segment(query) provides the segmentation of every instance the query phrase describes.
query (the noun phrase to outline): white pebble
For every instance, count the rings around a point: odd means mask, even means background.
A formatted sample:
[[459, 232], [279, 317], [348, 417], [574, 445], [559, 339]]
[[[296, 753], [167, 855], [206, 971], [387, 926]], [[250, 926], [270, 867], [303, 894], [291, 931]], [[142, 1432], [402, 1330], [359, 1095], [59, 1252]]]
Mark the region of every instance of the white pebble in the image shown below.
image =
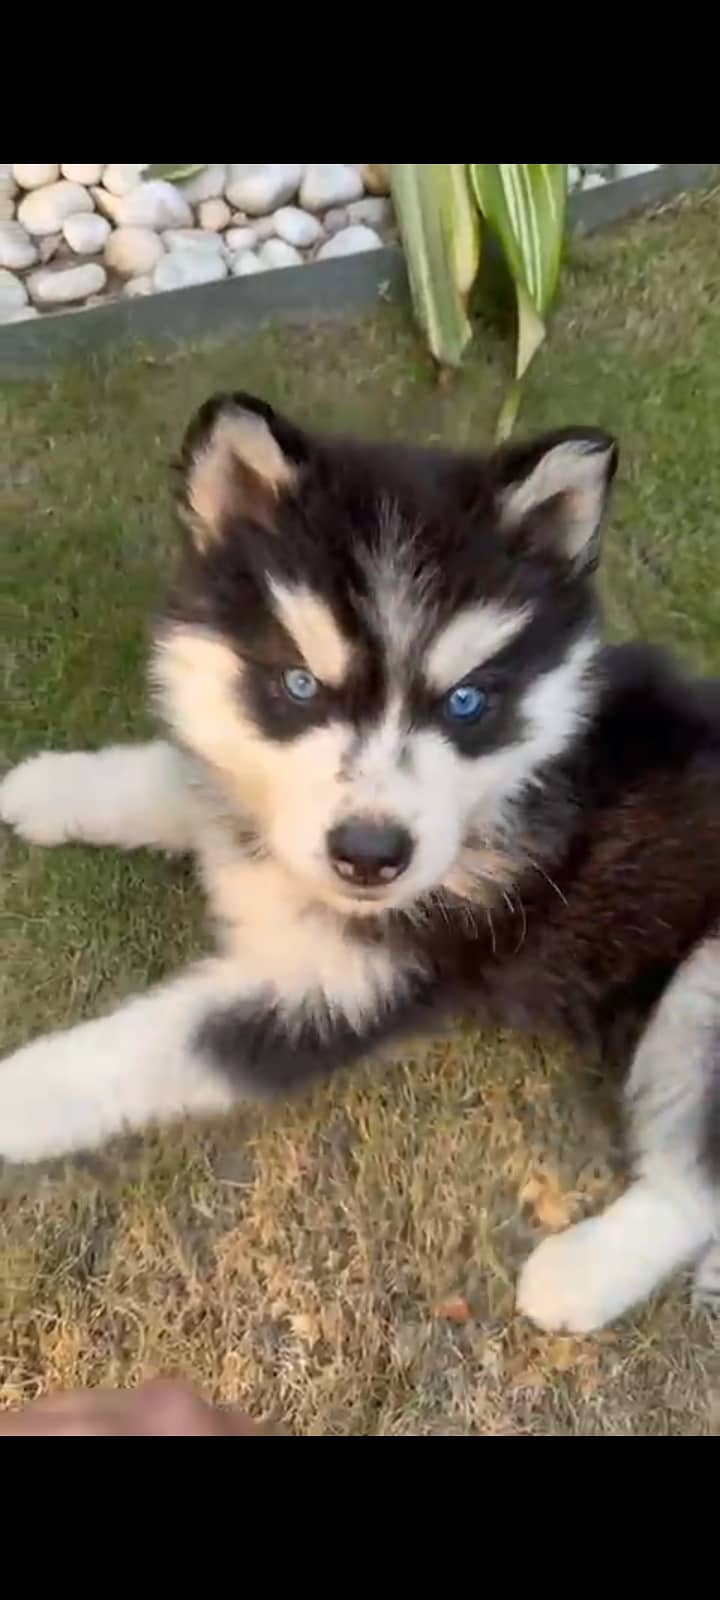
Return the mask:
[[262, 242], [271, 238], [275, 237], [275, 217], [276, 213], [266, 216], [262, 216], [253, 218], [253, 227], [257, 234], [258, 240]]
[[616, 164], [614, 168], [615, 176], [619, 179], [629, 178], [633, 177], [656, 170], [660, 164]]
[[292, 199], [297, 192], [302, 176], [302, 166], [297, 164], [255, 164], [242, 167], [234, 166], [224, 192], [232, 205], [252, 215], [264, 215]]
[[579, 165], [572, 165], [568, 164], [567, 169], [567, 185], [570, 190], [577, 188], [581, 184], [582, 173]]
[[300, 204], [305, 209], [316, 212], [343, 205], [361, 198], [363, 191], [363, 181], [356, 167], [339, 164], [309, 164], [306, 168], [300, 191]]
[[215, 232], [221, 232], [227, 227], [231, 220], [232, 212], [226, 201], [221, 198], [209, 198], [197, 204], [197, 219], [201, 228]]
[[0, 314], [5, 311], [13, 311], [26, 304], [28, 297], [27, 291], [22, 280], [9, 270], [0, 269]]
[[153, 276], [153, 288], [159, 291], [180, 289], [189, 286], [217, 281], [227, 276], [227, 265], [222, 256], [214, 251], [203, 251], [191, 246], [184, 249], [173, 250], [164, 256], [155, 269]]
[[120, 227], [111, 234], [105, 248], [105, 262], [108, 267], [124, 276], [134, 277], [151, 273], [164, 254], [164, 246], [162, 241], [152, 229], [137, 227]]
[[83, 264], [58, 270], [40, 269], [30, 275], [27, 281], [32, 300], [41, 305], [69, 304], [85, 300], [90, 296], [99, 293], [105, 286], [107, 278], [104, 268], [97, 263], [88, 262]]
[[119, 225], [119, 211], [122, 204], [122, 198], [114, 195], [100, 186], [92, 186], [91, 193], [97, 210], [115, 225]]
[[266, 270], [265, 264], [251, 251], [245, 251], [234, 259], [231, 270], [234, 276], [241, 276], [252, 275]]
[[51, 235], [46, 235], [38, 239], [38, 252], [40, 263], [44, 265], [51, 261], [55, 256], [63, 243], [63, 236], [62, 232], [58, 232]]
[[325, 213], [323, 220], [323, 225], [327, 234], [334, 234], [349, 226], [350, 222], [349, 212], [344, 208], [332, 208]]
[[392, 207], [389, 199], [379, 196], [368, 196], [350, 204], [347, 208], [348, 215], [351, 223], [362, 223], [376, 228], [388, 225], [392, 219]]
[[595, 172], [589, 172], [583, 177], [581, 186], [584, 191], [605, 187], [606, 179], [602, 174]]
[[10, 167], [3, 167], [0, 171], [0, 222], [13, 221], [15, 213], [15, 197], [17, 193], [17, 187]]
[[189, 226], [193, 223], [192, 211], [186, 199], [172, 184], [163, 180], [152, 180], [141, 184], [119, 200], [118, 217], [121, 225], [149, 227], [158, 230]]
[[139, 275], [128, 280], [123, 287], [123, 294], [127, 297], [131, 298], [144, 296], [153, 292], [153, 281], [151, 276], [147, 275]]
[[221, 235], [198, 228], [166, 229], [161, 236], [168, 250], [192, 248], [207, 252], [222, 252], [225, 241]]
[[129, 194], [141, 183], [144, 172], [149, 164], [107, 164], [104, 169], [102, 176], [103, 187], [111, 193], [117, 196], [125, 196]]
[[0, 324], [6, 325], [18, 323], [38, 317], [39, 313], [35, 308], [28, 304], [11, 309], [4, 309], [0, 301]]
[[18, 209], [18, 219], [32, 235], [41, 237], [59, 231], [67, 217], [76, 213], [93, 211], [93, 202], [88, 190], [78, 184], [62, 179], [44, 187], [35, 189], [26, 194]]
[[262, 265], [267, 268], [280, 268], [301, 265], [303, 259], [298, 250], [278, 237], [266, 241], [262, 246], [259, 253], [259, 259]]
[[14, 221], [0, 222], [0, 268], [21, 270], [33, 264], [37, 259], [37, 249], [30, 236], [20, 223]]
[[179, 185], [181, 192], [191, 205], [197, 205], [202, 202], [218, 198], [222, 196], [227, 178], [227, 164], [208, 164], [202, 171]]
[[274, 224], [276, 237], [297, 248], [308, 248], [317, 242], [323, 235], [323, 229], [317, 218], [297, 207], [288, 206], [279, 208], [274, 214]]
[[324, 260], [382, 248], [382, 241], [374, 230], [366, 226], [358, 224], [349, 227], [336, 234], [323, 245], [318, 253], [317, 260]]
[[103, 171], [103, 164], [61, 164], [61, 172], [63, 177], [89, 187], [100, 183]]
[[242, 252], [249, 250], [254, 250], [259, 241], [259, 235], [256, 229], [247, 227], [236, 227], [227, 230], [224, 236], [224, 243], [233, 255], [238, 255]]
[[13, 164], [13, 174], [17, 183], [22, 189], [30, 191], [52, 184], [60, 178], [60, 164]]
[[78, 213], [67, 218], [62, 229], [66, 242], [76, 255], [93, 255], [99, 253], [104, 247], [111, 231], [109, 221], [95, 213], [88, 214]]

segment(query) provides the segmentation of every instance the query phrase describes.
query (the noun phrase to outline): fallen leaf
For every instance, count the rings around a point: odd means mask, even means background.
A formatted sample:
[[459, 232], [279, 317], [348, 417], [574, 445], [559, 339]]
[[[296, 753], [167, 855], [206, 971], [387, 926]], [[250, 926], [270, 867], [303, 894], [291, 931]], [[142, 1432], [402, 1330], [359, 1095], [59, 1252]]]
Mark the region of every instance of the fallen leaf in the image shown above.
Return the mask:
[[531, 1176], [520, 1190], [520, 1201], [530, 1207], [536, 1220], [543, 1226], [553, 1231], [558, 1231], [568, 1226], [571, 1220], [571, 1213], [568, 1200], [561, 1187], [556, 1173], [549, 1170], [540, 1174]]
[[316, 1319], [308, 1314], [300, 1313], [291, 1316], [289, 1320], [292, 1331], [298, 1339], [312, 1347], [317, 1343], [319, 1332]]
[[471, 1316], [470, 1309], [464, 1297], [458, 1294], [449, 1296], [437, 1304], [434, 1309], [434, 1315], [438, 1318], [460, 1324], [467, 1322]]
[[547, 1362], [555, 1371], [562, 1372], [567, 1371], [580, 1364], [584, 1358], [584, 1350], [578, 1350], [578, 1341], [568, 1336], [561, 1336], [553, 1339], [547, 1352]]

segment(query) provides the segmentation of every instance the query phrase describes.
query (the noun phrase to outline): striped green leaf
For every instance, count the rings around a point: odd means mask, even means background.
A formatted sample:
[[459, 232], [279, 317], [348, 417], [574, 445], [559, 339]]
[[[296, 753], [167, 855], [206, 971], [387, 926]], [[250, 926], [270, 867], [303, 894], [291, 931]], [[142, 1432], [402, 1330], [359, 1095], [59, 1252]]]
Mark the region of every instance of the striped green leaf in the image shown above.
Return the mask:
[[518, 313], [518, 330], [515, 379], [500, 420], [499, 431], [503, 437], [511, 430], [519, 404], [521, 380], [546, 334], [545, 318], [556, 291], [561, 261], [565, 221], [566, 181], [566, 164], [470, 164], [470, 176], [481, 211], [500, 241], [516, 290]]
[[467, 298], [477, 275], [480, 246], [479, 222], [465, 164], [391, 164], [392, 193], [404, 247], [415, 314], [435, 358], [442, 365], [457, 366], [473, 333], [467, 312]]

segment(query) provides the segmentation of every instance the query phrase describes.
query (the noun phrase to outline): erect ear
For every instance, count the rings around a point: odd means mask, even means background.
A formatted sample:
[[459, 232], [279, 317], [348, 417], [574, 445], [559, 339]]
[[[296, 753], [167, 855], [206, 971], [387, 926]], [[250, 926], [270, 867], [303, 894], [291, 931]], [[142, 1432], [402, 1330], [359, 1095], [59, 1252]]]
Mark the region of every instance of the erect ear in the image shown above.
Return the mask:
[[243, 518], [272, 529], [279, 498], [291, 490], [306, 452], [302, 434], [276, 415], [268, 404], [243, 393], [216, 395], [206, 402], [193, 419], [184, 438], [180, 462], [181, 485], [179, 497], [180, 513], [190, 529], [196, 547], [203, 551], [221, 538], [234, 519]]
[[617, 464], [618, 454], [616, 443], [609, 435], [594, 429], [568, 429], [520, 446], [513, 446], [498, 452], [494, 462], [500, 482], [499, 501], [503, 523], [509, 528], [516, 529], [534, 550], [553, 552], [579, 568], [593, 561], [596, 555], [598, 531]]

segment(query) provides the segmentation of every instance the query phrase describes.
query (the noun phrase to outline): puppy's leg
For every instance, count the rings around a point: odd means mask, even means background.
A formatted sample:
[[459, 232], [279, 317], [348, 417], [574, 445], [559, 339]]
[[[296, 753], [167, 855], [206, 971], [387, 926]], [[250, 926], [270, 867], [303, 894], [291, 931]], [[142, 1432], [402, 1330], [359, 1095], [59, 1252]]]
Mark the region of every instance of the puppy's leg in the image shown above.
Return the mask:
[[12, 1161], [31, 1161], [97, 1145], [124, 1128], [137, 1128], [152, 1120], [167, 1121], [186, 1112], [215, 1112], [231, 1105], [235, 1096], [230, 1080], [216, 1071], [193, 1042], [200, 1026], [237, 985], [237, 971], [228, 972], [225, 962], [211, 959], [189, 970], [185, 975], [127, 1003], [108, 1016], [39, 1038], [0, 1063], [0, 1155]]
[[[152, 1121], [168, 1121], [188, 1112], [217, 1113], [239, 1101], [285, 1091], [349, 1063], [415, 1020], [415, 988], [393, 972], [381, 954], [370, 949], [350, 967], [341, 994], [312, 981], [292, 996], [275, 988], [271, 965], [248, 958], [246, 973], [235, 959], [216, 958], [198, 964], [182, 976], [130, 1002], [108, 1016], [37, 1040], [0, 1063], [0, 1156], [17, 1161], [31, 1161], [97, 1145], [126, 1128], [138, 1128]], [[308, 973], [313, 968], [313, 940], [304, 954]]]
[[96, 752], [48, 752], [29, 758], [11, 771], [0, 784], [0, 817], [31, 843], [48, 846], [71, 840], [130, 849], [145, 846], [176, 852], [191, 850], [197, 828], [200, 802], [189, 780], [187, 760], [172, 745], [160, 740], [144, 744], [111, 746]]
[[651, 1294], [670, 1274], [709, 1251], [720, 1217], [720, 1175], [714, 1168], [713, 1153], [718, 1147], [718, 1129], [709, 1125], [720, 1117], [720, 1048], [720, 939], [712, 938], [699, 947], [680, 969], [659, 1004], [637, 1050], [629, 1078], [626, 1098], [637, 1176], [625, 1194], [601, 1214], [544, 1241], [531, 1256], [520, 1277], [517, 1307], [542, 1327], [582, 1333], [600, 1327]]

